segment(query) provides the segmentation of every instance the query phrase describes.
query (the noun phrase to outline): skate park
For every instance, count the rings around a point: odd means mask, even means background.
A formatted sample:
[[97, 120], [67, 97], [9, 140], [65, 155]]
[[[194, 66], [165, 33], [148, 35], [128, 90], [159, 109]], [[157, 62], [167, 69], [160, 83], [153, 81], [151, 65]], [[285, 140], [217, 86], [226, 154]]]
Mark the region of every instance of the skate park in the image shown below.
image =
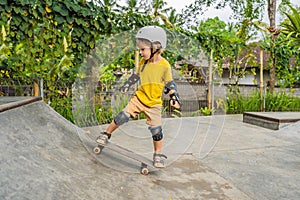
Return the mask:
[[[299, 132], [300, 122], [294, 119], [299, 118], [299, 113], [292, 113], [288, 117], [291, 123], [279, 113], [273, 113], [273, 117], [280, 116], [286, 119], [280, 119], [284, 125], [280, 126], [279, 130], [274, 130], [249, 123], [243, 122], [243, 115], [235, 115], [200, 117], [174, 118], [167, 118], [164, 126], [165, 134], [165, 152], [168, 156], [166, 169], [151, 172], [147, 177], [138, 172], [139, 164], [109, 152], [99, 156], [93, 155], [89, 147], [90, 143], [84, 139], [84, 133], [88, 132], [93, 137], [101, 127], [80, 128], [66, 120], [39, 98], [1, 98], [0, 110], [1, 136], [0, 199], [154, 199], [219, 199], [298, 199], [300, 195], [299, 189], [300, 183], [300, 165], [299, 148], [300, 138]], [[112, 141], [146, 156], [151, 157], [151, 145], [144, 134], [148, 133], [143, 120], [129, 122], [113, 136]], [[132, 140], [128, 140], [128, 135], [123, 133], [130, 133], [134, 130], [139, 136]]]

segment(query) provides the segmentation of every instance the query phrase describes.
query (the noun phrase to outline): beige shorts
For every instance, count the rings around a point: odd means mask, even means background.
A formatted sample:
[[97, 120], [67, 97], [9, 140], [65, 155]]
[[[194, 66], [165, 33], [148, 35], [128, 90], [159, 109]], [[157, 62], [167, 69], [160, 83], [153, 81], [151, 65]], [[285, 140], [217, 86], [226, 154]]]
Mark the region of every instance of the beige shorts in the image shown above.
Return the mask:
[[131, 115], [130, 116], [135, 119], [137, 115], [141, 113], [144, 113], [146, 117], [146, 123], [151, 126], [161, 126], [162, 124], [161, 111], [162, 113], [162, 106], [156, 106], [150, 107], [146, 106], [142, 103], [140, 101], [137, 97], [135, 94], [130, 100], [126, 107], [122, 110], [126, 113]]

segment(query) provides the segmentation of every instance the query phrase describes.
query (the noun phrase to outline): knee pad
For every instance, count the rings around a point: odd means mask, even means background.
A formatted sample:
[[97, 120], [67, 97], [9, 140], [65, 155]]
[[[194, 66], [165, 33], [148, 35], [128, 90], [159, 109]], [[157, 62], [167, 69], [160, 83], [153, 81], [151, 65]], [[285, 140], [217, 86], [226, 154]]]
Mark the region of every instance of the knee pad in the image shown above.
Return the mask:
[[121, 111], [114, 119], [115, 124], [118, 126], [119, 126], [129, 121], [129, 117], [131, 117], [123, 111]]
[[155, 141], [159, 141], [163, 139], [163, 135], [162, 128], [161, 126], [156, 126], [158, 127], [149, 127], [149, 129], [152, 135], [153, 140]]

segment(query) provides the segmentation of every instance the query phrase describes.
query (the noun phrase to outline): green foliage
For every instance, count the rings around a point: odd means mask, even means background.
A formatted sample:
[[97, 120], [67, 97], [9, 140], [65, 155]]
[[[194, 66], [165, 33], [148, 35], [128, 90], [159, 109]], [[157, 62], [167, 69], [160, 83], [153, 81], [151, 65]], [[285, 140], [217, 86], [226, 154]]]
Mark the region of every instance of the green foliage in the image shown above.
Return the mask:
[[[26, 0], [11, 1], [3, 0], [0, 3], [0, 25], [1, 29], [0, 48], [0, 77], [18, 78], [24, 82], [29, 83], [27, 80], [38, 82], [42, 77], [47, 84], [46, 100], [65, 117], [73, 121], [71, 114], [71, 96], [62, 95], [62, 89], [57, 86], [55, 82], [66, 82], [69, 89], [77, 76], [79, 78], [78, 70], [86, 57], [94, 47], [101, 47], [97, 50], [102, 51], [101, 56], [106, 59], [102, 62], [103, 66], [100, 70], [100, 82], [106, 85], [107, 89], [111, 89], [116, 79], [115, 73], [123, 68], [130, 69], [134, 68], [134, 49], [126, 48], [126, 45], [133, 41], [131, 37], [123, 37], [122, 33], [147, 25], [157, 24], [170, 29], [169, 34], [177, 36], [173, 38], [172, 51], [165, 51], [164, 55], [173, 66], [181, 50], [189, 49], [184, 55], [194, 56], [201, 45], [208, 53], [213, 49], [215, 62], [220, 68], [225, 57], [230, 60], [230, 69], [237, 78], [242, 77], [246, 72], [240, 68], [240, 60], [237, 59], [244, 50], [245, 45], [248, 39], [253, 20], [258, 18], [266, 3], [258, 0], [244, 1], [239, 1], [226, 0], [217, 4], [210, 0], [196, 0], [186, 9], [191, 11], [178, 15], [174, 9], [166, 7], [166, 3], [161, 0], [151, 2], [131, 0], [127, 1], [128, 5], [124, 6], [118, 5], [117, 1], [82, 1], [44, 0], [40, 1]], [[291, 86], [299, 80], [300, 75], [299, 68], [289, 69], [288, 58], [293, 55], [296, 59], [295, 67], [299, 65], [299, 46], [293, 48], [291, 44], [298, 45], [299, 33], [299, 13], [291, 7], [292, 13], [286, 15], [290, 21], [283, 24], [283, 31], [290, 43], [283, 45], [283, 40], [276, 45], [283, 48], [277, 48], [276, 52], [277, 60], [277, 74], [283, 86]], [[226, 24], [217, 18], [209, 19], [193, 29], [189, 29], [188, 25], [183, 23], [189, 20], [195, 21], [198, 17], [188, 18], [202, 10], [203, 5], [209, 7], [214, 4], [218, 9], [229, 5], [235, 12], [236, 18], [241, 19], [238, 25]], [[235, 95], [229, 97], [228, 106], [234, 113], [249, 109], [246, 105], [240, 105], [244, 101], [248, 102], [249, 108], [255, 110], [258, 103], [240, 97], [237, 90]], [[113, 111], [100, 106], [95, 109], [97, 116], [107, 122], [111, 120]], [[112, 46], [117, 38], [111, 35], [118, 36], [117, 41], [123, 48], [117, 49]], [[252, 55], [247, 55], [242, 59], [246, 62], [251, 63]], [[184, 30], [181, 26], [186, 26], [191, 32]], [[192, 38], [197, 38], [198, 43], [193, 43]], [[214, 69], [222, 74], [221, 68]], [[184, 44], [190, 48], [181, 48]], [[91, 116], [86, 116], [88, 121]], [[186, 40], [189, 36], [191, 40]]]
[[276, 41], [276, 75], [279, 81], [278, 80], [278, 85], [284, 88], [288, 87], [292, 88], [296, 83], [300, 81], [300, 53], [297, 47], [292, 44], [288, 42], [286, 42], [286, 38], [282, 35], [280, 35]]
[[95, 108], [96, 117], [99, 122], [99, 124], [108, 124], [112, 121], [114, 116], [112, 112], [111, 107], [106, 108], [101, 105], [96, 105]]
[[233, 114], [242, 113], [243, 107], [243, 98], [240, 94], [240, 90], [238, 86], [234, 85], [229, 85], [227, 94], [228, 94], [226, 98], [227, 98], [225, 107], [226, 113], [231, 114]]
[[[10, 43], [7, 42], [7, 33], [4, 25], [2, 25], [1, 28], [1, 40], [0, 40], [2, 45], [0, 47], [0, 63], [4, 60], [8, 58], [11, 54], [11, 48], [12, 48]], [[7, 70], [6, 72], [8, 72]], [[1, 79], [1, 75], [0, 77]]]
[[51, 101], [50, 106], [55, 110], [61, 115], [68, 120], [73, 123], [74, 123], [74, 120], [72, 112], [72, 98], [70, 97], [57, 97], [53, 98], [53, 101]]
[[178, 118], [183, 116], [182, 112], [176, 109], [174, 109], [173, 112], [174, 112], [171, 116], [174, 118]]
[[0, 66], [1, 74], [12, 78], [16, 78], [20, 80], [33, 80], [38, 83], [42, 78], [47, 84], [47, 89], [46, 98], [50, 98], [52, 104], [58, 111], [70, 119], [70, 110], [61, 108], [60, 105], [69, 105], [67, 102], [61, 103], [62, 99], [55, 99], [56, 93], [61, 89], [56, 87], [56, 81], [63, 81], [67, 83], [72, 83], [77, 76], [77, 72], [80, 65], [86, 55], [91, 49], [95, 47], [95, 41], [101, 34], [105, 34], [106, 21], [102, 13], [102, 9], [90, 2], [85, 3], [82, 1], [65, 1], [61, 0], [55, 1], [30, 1], [19, 0], [15, 1], [8, 1], [4, 4], [0, 4], [0, 24], [2, 28], [2, 38], [0, 42], [1, 51], [6, 53], [1, 55]]
[[195, 29], [196, 33], [195, 35], [197, 39], [206, 51], [207, 52], [211, 52], [209, 51], [214, 50], [215, 60], [217, 61], [224, 57], [224, 54], [228, 53], [230, 50], [234, 50], [236, 44], [240, 43], [239, 39], [236, 35], [236, 31], [233, 29], [229, 29], [226, 24], [217, 17], [216, 17], [212, 19], [210, 18], [205, 21], [201, 21], [200, 25]]
[[140, 6], [136, 0], [128, 0], [126, 6], [122, 6], [117, 3], [117, 1], [112, 1], [106, 0], [101, 2], [103, 9], [103, 13], [101, 14], [105, 17], [102, 19], [106, 24], [107, 22], [106, 31], [108, 31], [108, 29], [110, 34], [116, 34], [121, 32], [131, 30], [135, 28], [133, 27], [140, 27], [153, 23], [153, 21], [150, 15], [145, 11], [143, 6]]
[[[226, 24], [222, 21], [220, 21], [218, 17], [204, 21], [203, 20], [200, 24], [195, 30], [196, 31], [195, 35], [197, 39], [203, 47], [206, 53], [213, 52], [213, 59], [217, 66], [213, 69], [222, 77], [223, 69], [223, 65], [226, 64], [227, 65], [231, 75], [229, 78], [229, 82], [232, 83], [237, 84], [240, 78], [244, 77], [247, 72], [246, 67], [253, 64], [254, 60], [254, 56], [251, 51], [247, 51], [246, 39], [240, 34], [241, 30], [238, 29], [230, 24]], [[241, 67], [243, 63], [243, 67]]]
[[105, 104], [99, 105], [95, 105], [95, 111], [97, 120], [99, 124], [105, 124], [110, 123], [113, 119], [113, 117], [117, 115], [127, 104], [130, 98], [130, 96], [129, 95], [119, 94], [114, 94]]
[[205, 108], [200, 108], [200, 112], [201, 112], [203, 116], [209, 116], [213, 114], [215, 110], [214, 109], [210, 109], [207, 107], [203, 107]]
[[[261, 43], [261, 47], [267, 52], [274, 52], [276, 57], [276, 75], [278, 82], [275, 84], [283, 88], [288, 87], [292, 88], [300, 79], [300, 70], [299, 66], [300, 62], [300, 54], [297, 46], [296, 46], [291, 43], [290, 42], [289, 38], [284, 35], [285, 34], [280, 34], [274, 43], [273, 44], [272, 39], [269, 35]], [[271, 56], [268, 61], [269, 65], [265, 66], [265, 70], [269, 70], [271, 66], [272, 60]]]
[[267, 93], [266, 98], [266, 111], [299, 111], [300, 109], [300, 98], [295, 96], [293, 96], [284, 92], [279, 92], [281, 93]]
[[[299, 69], [300, 61], [300, 56], [299, 52], [300, 46], [300, 16], [299, 11], [292, 7], [293, 6], [288, 5], [292, 13], [284, 12], [287, 17], [285, 21], [281, 23], [282, 28], [277, 47], [276, 51], [277, 63], [277, 71], [276, 75], [280, 80], [279, 84], [283, 87], [293, 87], [294, 84], [300, 81], [300, 67]], [[290, 58], [293, 57], [294, 59], [293, 67], [290, 67]]]
[[[46, 77], [48, 75], [55, 80], [76, 63], [80, 63], [84, 56], [84, 52], [88, 52], [95, 44], [95, 40], [101, 32], [101, 28], [105, 26], [101, 21], [100, 8], [90, 3], [85, 3], [78, 1], [24, 1], [20, 0], [6, 3], [0, 7], [1, 13], [1, 19], [0, 24], [6, 26], [7, 32], [7, 41], [13, 45], [13, 49], [12, 56], [7, 60], [3, 64], [11, 69], [11, 76], [34, 76], [34, 78]], [[25, 71], [21, 75], [19, 71]], [[52, 72], [55, 67], [55, 73]]]
[[[259, 112], [261, 103], [263, 103], [264, 100], [260, 98], [260, 94], [257, 90], [257, 92], [253, 92], [250, 96], [246, 96], [236, 95], [230, 92], [228, 96], [227, 94], [226, 109], [226, 113], [229, 114], [241, 114], [244, 112]], [[265, 98], [265, 111], [269, 112], [278, 111], [299, 111], [300, 109], [300, 98], [295, 96], [293, 96], [284, 92], [267, 92]]]
[[100, 69], [99, 73], [100, 75], [99, 79], [101, 83], [102, 85], [103, 83], [102, 91], [107, 91], [111, 89], [112, 89], [112, 85], [114, 84], [116, 80], [116, 76], [114, 74], [115, 71], [120, 70], [120, 66], [118, 65], [110, 64]]
[[[240, 21], [246, 20], [261, 19], [263, 15], [266, 4], [266, 2], [265, 1], [257, 0], [246, 0], [248, 1], [240, 0], [225, 0], [216, 2], [215, 0], [195, 0], [183, 10], [183, 22], [186, 26], [191, 27], [189, 26], [199, 25], [199, 20], [198, 16], [202, 15], [203, 16], [207, 10], [209, 8], [222, 9], [226, 7], [228, 7], [232, 9], [233, 13], [231, 17], [236, 20], [242, 22]], [[250, 28], [249, 26], [248, 29]]]
[[298, 47], [298, 51], [300, 47], [300, 15], [298, 10], [289, 5], [288, 5], [292, 12], [293, 13], [290, 13], [284, 12], [286, 16], [287, 16], [289, 20], [285, 20], [281, 25], [283, 28], [281, 32], [285, 35], [286, 35], [289, 40], [289, 43]]

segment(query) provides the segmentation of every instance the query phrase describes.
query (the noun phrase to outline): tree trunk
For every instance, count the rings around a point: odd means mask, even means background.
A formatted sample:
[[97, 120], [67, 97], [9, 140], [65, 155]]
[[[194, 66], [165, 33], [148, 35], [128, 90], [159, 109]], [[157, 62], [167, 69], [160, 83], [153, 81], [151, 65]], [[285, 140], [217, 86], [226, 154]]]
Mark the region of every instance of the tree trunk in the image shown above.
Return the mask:
[[268, 14], [270, 23], [269, 30], [270, 33], [272, 38], [271, 53], [272, 65], [270, 71], [270, 84], [269, 88], [271, 93], [274, 89], [275, 85], [275, 81], [276, 73], [275, 75], [276, 63], [276, 56], [275, 51], [276, 53], [276, 47], [275, 43], [277, 34], [276, 25], [276, 0], [267, 0], [268, 4]]

